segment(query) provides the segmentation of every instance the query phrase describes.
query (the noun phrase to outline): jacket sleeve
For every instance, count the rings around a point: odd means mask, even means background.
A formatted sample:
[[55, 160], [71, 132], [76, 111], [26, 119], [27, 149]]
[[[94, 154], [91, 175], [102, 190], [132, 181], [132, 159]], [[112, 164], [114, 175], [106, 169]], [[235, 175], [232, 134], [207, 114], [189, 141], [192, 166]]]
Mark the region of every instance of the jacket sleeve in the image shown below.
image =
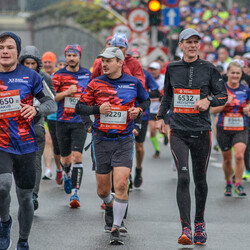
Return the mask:
[[213, 67], [211, 70], [211, 81], [210, 79], [211, 92], [213, 96], [213, 100], [211, 101], [210, 106], [215, 107], [224, 105], [227, 101], [228, 96], [224, 81], [223, 80], [220, 74], [217, 69]]
[[35, 96], [39, 101], [41, 104], [39, 106], [40, 111], [38, 115], [41, 115], [46, 116], [50, 114], [55, 113], [57, 110], [57, 106], [55, 101], [50, 96], [46, 95], [45, 95], [43, 91], [41, 91]]
[[139, 62], [135, 61], [133, 68], [133, 76], [140, 80], [140, 81], [145, 89], [146, 89], [145, 77], [143, 69]]
[[86, 116], [96, 114], [100, 114], [100, 110], [98, 105], [97, 107], [95, 104], [94, 92], [95, 86], [94, 88], [95, 83], [93, 79], [87, 86], [85, 89], [84, 93], [81, 96], [79, 100], [76, 105], [75, 110], [76, 113], [82, 116]]
[[101, 60], [97, 62], [96, 66], [95, 66], [91, 75], [91, 80], [103, 74], [102, 69]]
[[170, 108], [172, 102], [173, 94], [173, 90], [172, 86], [170, 82], [170, 78], [167, 69], [165, 76], [164, 89], [164, 93], [162, 98], [160, 107], [157, 115], [157, 119], [165, 119], [165, 117]]

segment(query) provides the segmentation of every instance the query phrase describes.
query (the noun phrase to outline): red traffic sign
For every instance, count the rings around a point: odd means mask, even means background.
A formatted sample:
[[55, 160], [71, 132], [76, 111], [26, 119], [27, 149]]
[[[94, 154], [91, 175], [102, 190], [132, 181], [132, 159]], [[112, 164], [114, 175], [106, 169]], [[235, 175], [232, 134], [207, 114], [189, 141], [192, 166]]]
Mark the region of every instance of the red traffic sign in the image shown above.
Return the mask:
[[163, 4], [168, 7], [170, 8], [175, 7], [177, 7], [179, 5], [180, 1], [181, 0], [162, 0]]
[[147, 9], [141, 8], [134, 8], [136, 9], [132, 9], [128, 15], [128, 23], [132, 31], [136, 32], [137, 33], [142, 33], [146, 31], [150, 28], [149, 23], [149, 15]]

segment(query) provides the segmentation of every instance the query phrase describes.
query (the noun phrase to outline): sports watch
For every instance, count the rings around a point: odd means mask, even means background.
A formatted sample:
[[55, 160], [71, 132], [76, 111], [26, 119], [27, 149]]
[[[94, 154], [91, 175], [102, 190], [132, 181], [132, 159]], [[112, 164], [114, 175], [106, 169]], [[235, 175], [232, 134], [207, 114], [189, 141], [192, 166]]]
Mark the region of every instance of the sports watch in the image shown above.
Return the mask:
[[211, 96], [207, 96], [208, 101], [211, 101], [209, 102], [213, 101], [214, 98]]

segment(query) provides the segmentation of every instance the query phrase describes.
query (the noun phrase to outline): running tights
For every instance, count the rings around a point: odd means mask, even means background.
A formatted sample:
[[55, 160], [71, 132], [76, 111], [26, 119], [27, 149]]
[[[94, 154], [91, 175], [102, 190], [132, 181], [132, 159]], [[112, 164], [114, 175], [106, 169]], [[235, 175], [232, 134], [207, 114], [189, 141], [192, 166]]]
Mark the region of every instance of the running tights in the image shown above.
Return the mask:
[[181, 222], [183, 228], [187, 226], [191, 227], [190, 218], [191, 203], [189, 187], [190, 182], [189, 165], [188, 167], [189, 157], [189, 150], [191, 154], [192, 162], [193, 177], [195, 185], [195, 196], [196, 202], [195, 221], [204, 221], [204, 212], [208, 189], [206, 180], [206, 176], [209, 159], [210, 155], [211, 147], [211, 132], [209, 131], [188, 132], [177, 130], [170, 130], [170, 141], [171, 149], [177, 168], [178, 173], [177, 194], [177, 202], [179, 209]]

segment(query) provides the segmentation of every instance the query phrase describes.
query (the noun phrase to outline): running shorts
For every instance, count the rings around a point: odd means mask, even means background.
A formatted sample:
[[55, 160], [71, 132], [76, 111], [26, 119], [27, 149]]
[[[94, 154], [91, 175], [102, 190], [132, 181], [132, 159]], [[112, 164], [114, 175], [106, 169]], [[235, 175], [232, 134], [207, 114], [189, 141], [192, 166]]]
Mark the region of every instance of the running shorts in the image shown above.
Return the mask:
[[220, 147], [222, 151], [227, 151], [231, 149], [236, 143], [243, 143], [247, 145], [248, 141], [248, 130], [246, 127], [244, 130], [240, 131], [229, 131], [225, 130], [221, 127], [217, 126], [217, 140]]
[[82, 122], [80, 123], [79, 123], [58, 122], [57, 122], [56, 126], [56, 130], [57, 138], [61, 156], [64, 157], [68, 156], [73, 152], [71, 151], [76, 151], [82, 153], [87, 133], [85, 128]]
[[110, 141], [104, 140], [99, 139], [94, 136], [92, 146], [93, 157], [94, 165], [96, 173], [101, 174], [107, 174], [112, 171], [113, 167], [127, 167], [131, 169], [132, 167], [134, 151], [134, 138], [133, 136], [129, 136], [124, 139], [114, 140]]

